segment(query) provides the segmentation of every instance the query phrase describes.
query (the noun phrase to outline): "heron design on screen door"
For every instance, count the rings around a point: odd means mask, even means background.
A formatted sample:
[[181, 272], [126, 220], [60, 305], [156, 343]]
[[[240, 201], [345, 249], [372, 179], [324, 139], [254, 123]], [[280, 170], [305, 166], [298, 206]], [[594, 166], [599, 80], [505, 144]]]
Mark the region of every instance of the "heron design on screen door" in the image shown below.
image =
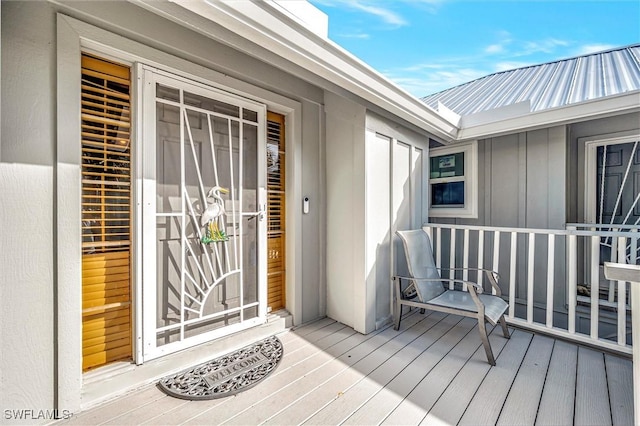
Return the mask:
[[[223, 242], [229, 239], [224, 229], [224, 217], [225, 213], [224, 202], [220, 194], [221, 193], [228, 193], [228, 190], [219, 186], [214, 186], [209, 192], [206, 199], [208, 204], [201, 217], [200, 226], [206, 226], [205, 234], [201, 239], [201, 243], [208, 244], [214, 242]], [[208, 203], [210, 199], [212, 202]]]

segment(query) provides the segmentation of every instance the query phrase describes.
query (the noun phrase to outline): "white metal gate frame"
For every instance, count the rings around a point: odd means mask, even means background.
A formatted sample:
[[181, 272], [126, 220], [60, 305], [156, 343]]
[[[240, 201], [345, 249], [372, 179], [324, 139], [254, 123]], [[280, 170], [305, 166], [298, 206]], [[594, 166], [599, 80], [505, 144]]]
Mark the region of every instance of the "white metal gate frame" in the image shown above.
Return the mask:
[[[137, 188], [141, 196], [136, 204], [139, 211], [137, 217], [143, 233], [138, 233], [141, 243], [137, 251], [137, 266], [142, 270], [142, 283], [138, 287], [137, 319], [136, 336], [136, 364], [152, 359], [264, 323], [266, 319], [266, 225], [264, 218], [266, 207], [266, 109], [265, 105], [150, 67], [142, 65], [138, 68], [141, 103], [141, 134], [138, 153], [140, 155]], [[193, 158], [197, 160], [187, 109], [206, 114], [209, 127], [209, 142], [212, 146], [213, 170], [217, 186], [218, 177], [213, 146], [212, 117], [227, 119], [229, 138], [229, 155], [231, 179], [232, 218], [239, 223], [238, 235], [243, 235], [242, 218], [257, 217], [258, 235], [257, 258], [257, 301], [244, 305], [242, 260], [243, 252], [242, 239], [233, 245], [233, 254], [229, 257], [229, 242], [217, 243], [207, 246], [200, 241], [202, 234], [200, 228], [196, 225], [198, 241], [205, 253], [206, 265], [200, 264], [186, 235], [187, 217], [197, 224], [199, 220], [186, 190], [184, 168], [186, 143], [191, 147]], [[166, 103], [180, 108], [181, 213], [158, 213], [156, 201], [156, 102]], [[180, 323], [156, 328], [156, 312], [157, 282], [156, 218], [162, 216], [179, 217], [181, 238], [180, 295]], [[255, 125], [258, 131], [258, 212], [243, 212], [242, 181], [243, 124]], [[180, 103], [156, 98], [156, 83], [179, 89], [224, 102], [243, 108], [248, 108], [258, 113], [257, 122], [245, 121], [241, 113], [235, 117], [184, 104], [182, 97]], [[203, 308], [209, 295], [219, 282], [234, 274], [240, 274], [240, 306], [203, 316]], [[190, 337], [184, 335], [185, 326], [205, 321], [239, 311], [241, 322]], [[239, 128], [239, 178], [237, 195], [233, 179], [233, 141], [231, 135], [231, 121], [237, 121]], [[157, 334], [170, 329], [180, 329], [180, 340], [157, 347], [156, 342]], [[191, 254], [206, 288], [200, 287], [194, 277], [186, 271], [185, 263], [187, 255]], [[196, 171], [198, 178], [200, 194], [206, 205], [207, 195], [201, 173], [196, 161]], [[244, 310], [253, 306], [258, 306], [258, 317], [244, 320]], [[201, 295], [193, 296], [186, 291], [185, 285], [188, 279]], [[203, 268], [208, 268], [215, 280], [209, 283]], [[198, 318], [185, 320], [185, 311], [193, 312]], [[196, 309], [185, 306], [186, 299], [201, 307]], [[224, 246], [225, 262], [221, 261], [219, 244]], [[236, 212], [236, 194], [239, 200]]]

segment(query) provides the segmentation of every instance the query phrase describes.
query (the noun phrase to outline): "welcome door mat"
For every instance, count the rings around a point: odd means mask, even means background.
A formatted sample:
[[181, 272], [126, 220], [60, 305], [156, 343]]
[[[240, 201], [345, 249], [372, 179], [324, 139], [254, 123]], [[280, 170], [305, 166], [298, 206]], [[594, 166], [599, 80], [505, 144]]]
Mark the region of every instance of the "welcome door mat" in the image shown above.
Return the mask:
[[207, 400], [229, 396], [251, 388], [260, 382], [276, 369], [283, 355], [283, 345], [277, 337], [272, 336], [263, 340], [226, 355], [171, 376], [161, 379], [158, 385], [165, 392], [171, 396], [182, 399], [191, 400]]

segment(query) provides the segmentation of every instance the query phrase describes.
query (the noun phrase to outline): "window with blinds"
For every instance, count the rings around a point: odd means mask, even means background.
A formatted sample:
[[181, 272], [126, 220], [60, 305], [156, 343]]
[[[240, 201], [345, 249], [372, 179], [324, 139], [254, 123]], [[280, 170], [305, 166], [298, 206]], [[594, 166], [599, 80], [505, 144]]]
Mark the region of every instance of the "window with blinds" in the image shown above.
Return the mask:
[[267, 178], [268, 182], [267, 191], [267, 237], [268, 263], [267, 270], [268, 292], [268, 307], [274, 311], [285, 307], [285, 191], [285, 141], [284, 116], [268, 112], [267, 121]]
[[83, 370], [131, 357], [131, 295], [130, 286], [131, 192], [131, 137], [130, 68], [86, 54], [82, 58], [81, 109], [82, 163], [82, 211], [83, 289]]

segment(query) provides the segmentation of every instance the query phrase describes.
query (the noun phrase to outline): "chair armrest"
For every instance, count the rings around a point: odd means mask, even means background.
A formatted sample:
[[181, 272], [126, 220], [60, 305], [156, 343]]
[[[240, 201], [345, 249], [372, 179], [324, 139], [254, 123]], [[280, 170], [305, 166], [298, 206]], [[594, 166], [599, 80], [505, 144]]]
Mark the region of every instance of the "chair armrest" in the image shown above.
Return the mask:
[[498, 284], [498, 282], [501, 278], [498, 272], [493, 270], [486, 269], [480, 268], [440, 268], [440, 271], [473, 271], [484, 272], [488, 279], [492, 287], [495, 291], [498, 296], [502, 296], [501, 290]]
[[[457, 279], [439, 278], [417, 278], [401, 276], [393, 276], [393, 280], [399, 279], [398, 280], [397, 288], [399, 289], [399, 282], [403, 279], [413, 281], [436, 282], [450, 282], [457, 283], [466, 284], [469, 291], [468, 292], [477, 307], [478, 313], [482, 319], [484, 317], [485, 309], [483, 302], [479, 299], [478, 294], [483, 293], [483, 288], [478, 284], [473, 282], [462, 280]], [[428, 300], [427, 302], [422, 301], [421, 303], [428, 304]]]
[[478, 284], [474, 282], [457, 279], [441, 278], [417, 278], [401, 276], [394, 276], [393, 279], [403, 279], [411, 281], [436, 282], [448, 282], [452, 283], [465, 284], [469, 287], [473, 288], [475, 293], [483, 293], [483, 288]]

